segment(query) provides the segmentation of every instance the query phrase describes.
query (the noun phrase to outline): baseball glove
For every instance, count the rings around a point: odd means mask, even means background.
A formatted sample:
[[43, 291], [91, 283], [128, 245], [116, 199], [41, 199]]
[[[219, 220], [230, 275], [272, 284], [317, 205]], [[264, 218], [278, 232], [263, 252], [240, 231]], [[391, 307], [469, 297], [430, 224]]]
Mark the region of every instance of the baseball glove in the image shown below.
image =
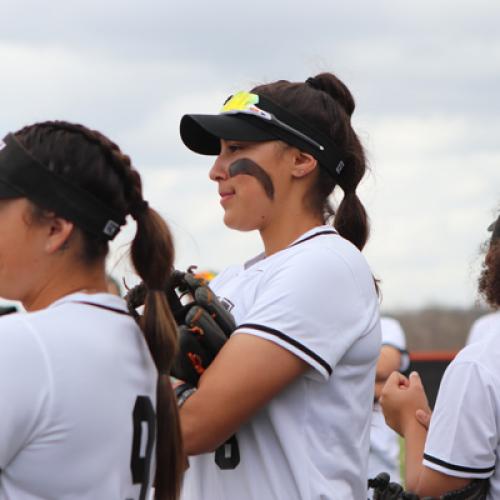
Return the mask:
[[478, 479], [474, 480], [468, 485], [461, 489], [448, 492], [438, 498], [426, 496], [421, 498], [413, 493], [405, 491], [403, 487], [397, 483], [390, 481], [389, 474], [383, 472], [379, 474], [373, 479], [369, 479], [368, 483], [368, 487], [373, 489], [373, 500], [485, 500], [489, 487], [489, 481], [486, 479]]
[[[171, 370], [171, 375], [196, 387], [200, 376], [210, 364], [236, 327], [233, 317], [221, 304], [204, 279], [195, 275], [192, 267], [186, 272], [174, 271], [165, 290], [166, 296], [178, 327], [179, 335], [179, 349]], [[128, 291], [126, 298], [130, 312], [137, 318], [139, 314], [137, 310], [144, 304], [146, 288], [142, 283]]]

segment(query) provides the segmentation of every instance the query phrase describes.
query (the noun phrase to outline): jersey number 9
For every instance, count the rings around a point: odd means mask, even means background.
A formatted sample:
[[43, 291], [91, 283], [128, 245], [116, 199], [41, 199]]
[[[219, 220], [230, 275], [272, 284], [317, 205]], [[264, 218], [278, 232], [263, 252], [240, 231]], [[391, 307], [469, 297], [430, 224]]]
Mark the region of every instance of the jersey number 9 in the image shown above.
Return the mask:
[[[149, 481], [151, 461], [156, 436], [155, 413], [153, 405], [150, 398], [146, 396], [138, 396], [135, 403], [133, 413], [133, 436], [131, 458], [130, 464], [132, 475], [133, 484], [141, 484], [139, 500], [145, 500], [146, 498]], [[145, 437], [143, 433], [144, 428], [147, 428], [147, 438], [145, 447], [141, 454], [141, 445], [144, 441]]]

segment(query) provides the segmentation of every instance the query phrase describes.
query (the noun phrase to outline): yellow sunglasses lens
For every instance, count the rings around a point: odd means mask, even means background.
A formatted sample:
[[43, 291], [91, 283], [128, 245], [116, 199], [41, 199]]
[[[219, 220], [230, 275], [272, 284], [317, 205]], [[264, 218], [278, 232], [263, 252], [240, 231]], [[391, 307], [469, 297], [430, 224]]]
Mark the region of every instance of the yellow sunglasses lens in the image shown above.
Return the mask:
[[259, 97], [258, 95], [243, 91], [240, 91], [232, 96], [224, 105], [221, 110], [221, 113], [233, 112], [242, 111], [249, 111], [252, 106], [256, 105], [259, 101]]

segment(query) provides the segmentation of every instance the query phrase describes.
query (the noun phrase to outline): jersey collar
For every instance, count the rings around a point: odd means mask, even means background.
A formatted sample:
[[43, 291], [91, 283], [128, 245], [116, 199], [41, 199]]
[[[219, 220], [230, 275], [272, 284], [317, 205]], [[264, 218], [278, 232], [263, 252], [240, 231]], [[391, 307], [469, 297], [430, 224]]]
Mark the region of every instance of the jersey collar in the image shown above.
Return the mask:
[[78, 303], [85, 302], [91, 304], [113, 308], [124, 312], [128, 312], [125, 300], [122, 298], [112, 294], [106, 293], [89, 294], [81, 292], [76, 292], [65, 296], [52, 303], [49, 307], [52, 307], [67, 303]]
[[326, 225], [321, 225], [313, 228], [300, 236], [287, 247], [288, 248], [295, 246], [313, 238], [325, 234], [338, 234], [336, 230], [332, 226]]
[[[278, 254], [313, 238], [317, 236], [333, 234], [339, 234], [332, 226], [326, 225], [322, 225], [313, 228], [304, 233], [286, 247], [277, 253]], [[267, 258], [264, 252], [263, 252], [249, 260], [244, 263], [243, 268], [246, 270], [259, 263], [263, 263]]]

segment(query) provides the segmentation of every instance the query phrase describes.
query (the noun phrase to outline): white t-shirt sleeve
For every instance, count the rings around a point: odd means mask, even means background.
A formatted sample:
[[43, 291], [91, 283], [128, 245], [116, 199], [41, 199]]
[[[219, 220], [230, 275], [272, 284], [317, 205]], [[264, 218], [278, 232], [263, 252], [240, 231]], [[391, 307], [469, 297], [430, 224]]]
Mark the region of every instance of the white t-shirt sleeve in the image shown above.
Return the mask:
[[426, 442], [423, 462], [425, 466], [451, 476], [470, 478], [486, 478], [491, 476], [495, 468], [495, 452], [498, 441], [495, 394], [495, 380], [491, 373], [472, 361], [462, 361], [454, 360], [446, 370], [441, 383]]
[[0, 469], [4, 469], [10, 461], [30, 440], [37, 428], [42, 422], [42, 416], [43, 408], [47, 401], [49, 386], [47, 364], [41, 347], [29, 328], [19, 316], [12, 316], [0, 319]]
[[382, 346], [390, 346], [400, 351], [401, 355], [400, 367], [399, 370], [404, 371], [408, 369], [410, 362], [409, 354], [406, 349], [406, 340], [404, 332], [399, 321], [388, 317], [381, 317]]
[[253, 304], [242, 319], [235, 333], [245, 333], [255, 335], [274, 342], [290, 351], [307, 363], [326, 379], [331, 375], [335, 366], [355, 341], [370, 330], [373, 322], [378, 321], [378, 305], [374, 297], [373, 283], [365, 276], [358, 276], [358, 270], [354, 270], [340, 255], [326, 249], [316, 249], [309, 252], [303, 252], [292, 256], [274, 270], [262, 281]]

